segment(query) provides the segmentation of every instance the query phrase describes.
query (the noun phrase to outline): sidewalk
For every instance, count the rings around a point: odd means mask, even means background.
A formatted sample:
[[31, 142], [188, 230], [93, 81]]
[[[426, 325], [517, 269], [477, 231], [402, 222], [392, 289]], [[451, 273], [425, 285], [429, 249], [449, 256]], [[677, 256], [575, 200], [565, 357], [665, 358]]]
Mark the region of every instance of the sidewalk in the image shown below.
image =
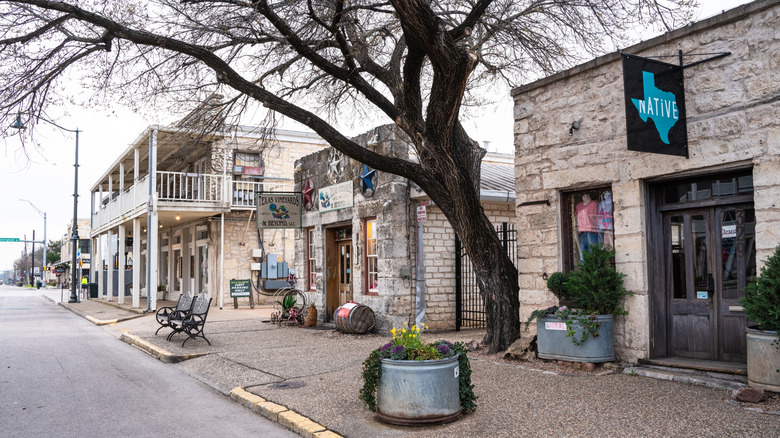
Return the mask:
[[[205, 332], [212, 346], [201, 340], [189, 341], [183, 349], [180, 334], [171, 343], [165, 340], [168, 332], [165, 328], [155, 337], [158, 326], [153, 315], [134, 313], [140, 309], [118, 308], [98, 300], [86, 300], [80, 303], [59, 303], [98, 324], [110, 321], [106, 328], [118, 337], [181, 369], [219, 391], [305, 436], [390, 437], [647, 436], [780, 436], [780, 413], [749, 411], [763, 405], [741, 406], [730, 398], [730, 391], [649, 378], [602, 368], [592, 373], [572, 372], [557, 374], [530, 363], [504, 361], [500, 355], [470, 354], [478, 406], [476, 412], [447, 425], [414, 428], [388, 425], [378, 422], [358, 397], [361, 381], [362, 362], [369, 352], [388, 341], [390, 334], [347, 335], [325, 328], [280, 327], [269, 324], [271, 307], [210, 309]], [[485, 332], [473, 330], [430, 334], [428, 339], [445, 338], [452, 341], [480, 340]]]

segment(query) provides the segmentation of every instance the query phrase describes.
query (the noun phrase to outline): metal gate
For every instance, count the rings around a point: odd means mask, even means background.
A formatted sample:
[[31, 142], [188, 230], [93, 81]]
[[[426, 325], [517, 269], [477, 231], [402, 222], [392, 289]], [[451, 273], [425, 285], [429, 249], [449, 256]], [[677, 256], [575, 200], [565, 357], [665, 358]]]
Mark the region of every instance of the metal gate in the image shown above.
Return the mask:
[[[456, 330], [463, 328], [486, 328], [486, 316], [483, 299], [479, 292], [475, 273], [469, 257], [463, 248], [457, 234], [455, 239], [456, 267]], [[513, 224], [504, 223], [495, 226], [496, 232], [512, 262], [517, 266], [517, 252], [516, 248], [517, 232]]]

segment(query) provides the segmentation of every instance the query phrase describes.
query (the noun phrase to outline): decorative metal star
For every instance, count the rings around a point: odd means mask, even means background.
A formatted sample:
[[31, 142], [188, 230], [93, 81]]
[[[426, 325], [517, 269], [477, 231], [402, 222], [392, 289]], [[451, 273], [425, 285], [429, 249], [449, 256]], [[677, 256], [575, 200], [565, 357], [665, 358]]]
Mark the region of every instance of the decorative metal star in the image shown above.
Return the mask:
[[327, 175], [331, 183], [335, 183], [340, 176], [343, 170], [343, 154], [339, 151], [334, 149], [330, 149], [328, 156], [328, 162]]
[[312, 179], [307, 179], [305, 186], [303, 190], [304, 201], [304, 205], [308, 210], [313, 204], [312, 198], [312, 194], [315, 190], [314, 185], [311, 180]]
[[371, 190], [370, 194], [366, 196], [371, 196], [375, 190], [373, 183], [373, 179], [376, 175], [376, 169], [369, 169], [368, 165], [364, 165], [362, 174], [360, 176], [362, 183], [362, 192], [365, 196], [367, 188]]

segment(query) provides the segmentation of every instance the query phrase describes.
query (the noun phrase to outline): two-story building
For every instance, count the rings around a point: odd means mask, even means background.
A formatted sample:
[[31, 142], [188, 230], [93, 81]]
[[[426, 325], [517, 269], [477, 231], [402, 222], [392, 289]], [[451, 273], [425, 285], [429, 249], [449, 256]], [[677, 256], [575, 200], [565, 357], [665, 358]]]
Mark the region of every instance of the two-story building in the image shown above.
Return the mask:
[[230, 281], [234, 279], [251, 280], [254, 296], [261, 300], [275, 292], [264, 289], [255, 265], [267, 254], [275, 254], [279, 261], [293, 262], [294, 230], [258, 230], [255, 221], [255, 195], [260, 192], [293, 190], [293, 164], [295, 160], [324, 147], [326, 143], [316, 134], [286, 130], [267, 130], [245, 126], [230, 126], [219, 132], [205, 133], [176, 126], [150, 126], [110, 165], [91, 189], [93, 261], [92, 281], [98, 283], [99, 297], [123, 303], [126, 295], [131, 297], [133, 307], [139, 307], [141, 296], [148, 296], [148, 309], [156, 309], [156, 299], [176, 299], [180, 293], [208, 293], [220, 307], [229, 299]]

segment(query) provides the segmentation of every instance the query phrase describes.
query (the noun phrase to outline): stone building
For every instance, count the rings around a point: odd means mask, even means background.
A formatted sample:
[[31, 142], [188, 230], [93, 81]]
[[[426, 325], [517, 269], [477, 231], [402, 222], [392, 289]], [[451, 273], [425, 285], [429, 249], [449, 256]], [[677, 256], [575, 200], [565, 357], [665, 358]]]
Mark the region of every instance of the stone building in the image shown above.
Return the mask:
[[[90, 257], [91, 248], [90, 241], [90, 219], [77, 219], [77, 228], [79, 240], [77, 251], [77, 274], [80, 278], [84, 276], [90, 277], [91, 260]], [[73, 242], [71, 239], [72, 235], [73, 221], [70, 220], [67, 228], [62, 238], [62, 245], [60, 249], [60, 260], [57, 264], [61, 266], [67, 264], [69, 267], [73, 257]], [[68, 269], [58, 276], [48, 272], [48, 280], [53, 278], [62, 284], [71, 284], [72, 269]]]
[[[745, 360], [745, 318], [739, 303], [746, 285], [780, 241], [780, 90], [780, 1], [760, 0], [622, 50], [631, 57], [615, 52], [514, 90], [517, 214], [522, 319], [534, 310], [558, 303], [545, 287], [546, 274], [574, 268], [590, 244], [598, 242], [614, 245], [616, 269], [626, 274], [626, 287], [636, 293], [624, 303], [629, 315], [616, 319], [616, 351], [621, 360], [681, 358], [690, 363], [707, 360], [742, 364]], [[663, 140], [670, 127], [681, 130], [682, 146], [674, 151], [663, 145], [655, 153], [639, 151], [646, 142]], [[661, 85], [663, 74], [680, 75], [680, 52], [683, 56], [684, 98]], [[626, 71], [637, 57], [655, 59], [643, 66], [642, 83], [630, 83]], [[645, 126], [639, 135], [628, 127], [632, 122]], [[664, 74], [647, 65], [661, 65]], [[667, 102], [665, 109], [651, 104]]]
[[[401, 177], [377, 171], [344, 156], [331, 148], [302, 158], [296, 166], [300, 168], [295, 177], [296, 189], [304, 194], [303, 228], [296, 236], [295, 266], [301, 280], [299, 286], [318, 307], [320, 319], [329, 323], [337, 307], [350, 300], [366, 305], [375, 312], [377, 329], [384, 330], [407, 323], [424, 322], [433, 329], [452, 329], [456, 327], [456, 236], [443, 214], [416, 185]], [[511, 156], [488, 152], [482, 164], [482, 201], [488, 217], [497, 225], [513, 222], [514, 182]], [[357, 137], [356, 141], [383, 154], [414, 160], [404, 136], [390, 124]], [[480, 314], [483, 310], [481, 299], [474, 295], [469, 309]], [[477, 295], [476, 285], [470, 291]]]
[[[93, 258], [102, 269], [93, 271], [92, 281], [98, 284], [99, 295], [105, 299], [124, 302], [126, 294], [131, 297], [133, 306], [138, 307], [142, 296], [150, 297], [148, 306], [154, 309], [158, 298], [176, 300], [180, 293], [208, 293], [214, 300], [214, 305], [248, 305], [250, 294], [257, 302], [270, 301], [278, 287], [277, 283], [267, 284], [268, 279], [286, 285], [286, 278], [261, 278], [259, 263], [271, 253], [279, 262], [293, 263], [294, 230], [257, 230], [256, 193], [293, 190], [293, 163], [299, 158], [327, 146], [316, 134], [286, 130], [267, 130], [246, 126], [230, 126], [221, 131], [209, 133], [174, 125], [149, 127], [110, 165], [91, 189]], [[231, 295], [231, 280], [249, 281], [250, 287]]]

